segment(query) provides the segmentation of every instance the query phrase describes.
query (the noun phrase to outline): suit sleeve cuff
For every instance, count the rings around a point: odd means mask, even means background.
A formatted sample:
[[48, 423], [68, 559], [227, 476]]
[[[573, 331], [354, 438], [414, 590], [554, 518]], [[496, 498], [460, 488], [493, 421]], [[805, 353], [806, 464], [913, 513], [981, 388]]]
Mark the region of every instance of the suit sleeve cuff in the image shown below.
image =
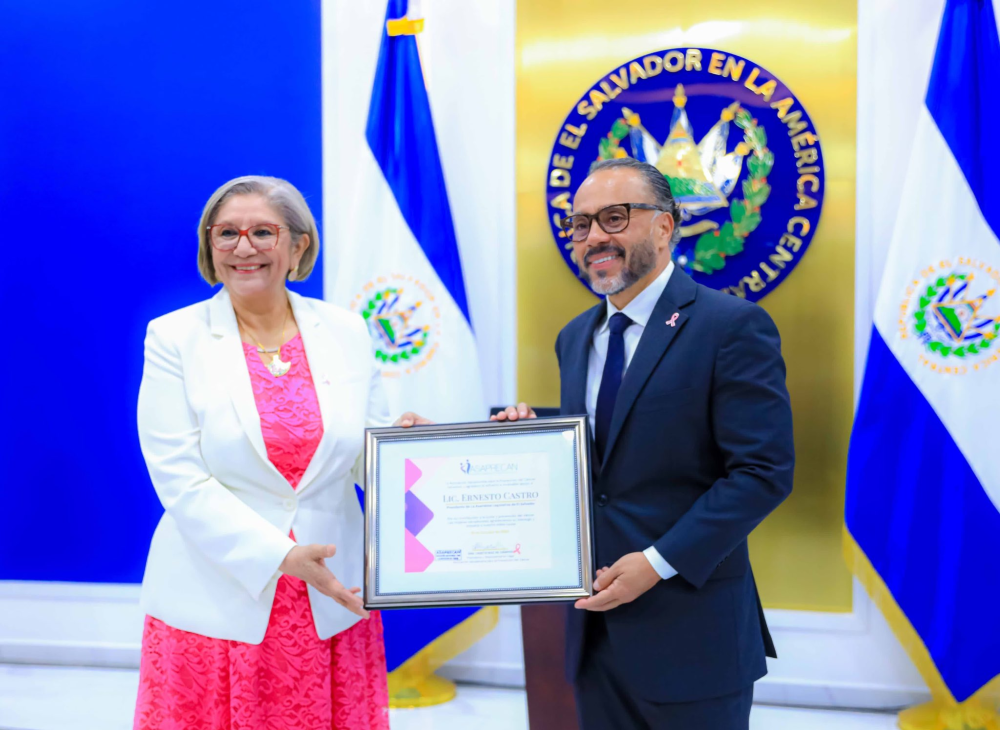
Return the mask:
[[669, 579], [679, 573], [666, 561], [655, 547], [651, 546], [642, 552], [663, 581]]

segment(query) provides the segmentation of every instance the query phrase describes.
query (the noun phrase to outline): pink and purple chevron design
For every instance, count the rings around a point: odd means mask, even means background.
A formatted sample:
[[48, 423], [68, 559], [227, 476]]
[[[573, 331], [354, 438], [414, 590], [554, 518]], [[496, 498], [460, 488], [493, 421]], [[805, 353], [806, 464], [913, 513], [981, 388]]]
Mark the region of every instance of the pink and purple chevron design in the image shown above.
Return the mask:
[[406, 458], [404, 479], [405, 491], [405, 515], [404, 568], [406, 573], [424, 572], [434, 560], [433, 554], [417, 539], [417, 535], [434, 519], [434, 512], [413, 492], [422, 478], [428, 478], [446, 462], [447, 458], [429, 458], [420, 460], [423, 470], [412, 460]]

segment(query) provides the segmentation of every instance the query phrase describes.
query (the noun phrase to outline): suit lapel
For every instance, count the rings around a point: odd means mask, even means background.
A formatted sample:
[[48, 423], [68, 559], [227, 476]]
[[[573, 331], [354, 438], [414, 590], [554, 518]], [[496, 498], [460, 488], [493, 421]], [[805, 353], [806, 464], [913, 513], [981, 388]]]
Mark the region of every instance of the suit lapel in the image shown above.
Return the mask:
[[329, 332], [322, 329], [322, 321], [308, 301], [294, 292], [289, 292], [289, 297], [302, 339], [313, 381], [324, 429], [323, 434], [296, 490], [299, 494], [314, 481], [334, 446], [332, 426], [336, 412], [335, 391], [331, 384], [342, 381], [342, 355], [336, 346], [336, 338]]
[[226, 383], [240, 422], [254, 449], [260, 457], [268, 470], [290, 489], [291, 487], [269, 459], [264, 441], [248, 368], [234, 311], [227, 291], [224, 287], [210, 301], [210, 329], [215, 340], [216, 356], [211, 360], [221, 369], [220, 380]]
[[616, 399], [603, 462], [608, 463], [617, 439], [626, 419], [640, 392], [664, 354], [679, 334], [688, 318], [682, 309], [694, 301], [697, 287], [693, 280], [679, 268], [675, 268], [666, 288], [655, 306], [624, 376]]
[[566, 415], [579, 415], [586, 414], [586, 393], [589, 357], [593, 339], [593, 334], [606, 312], [606, 304], [603, 300], [589, 311], [577, 332], [571, 334], [572, 339], [568, 342], [561, 356], [561, 372], [566, 381], [566, 402], [561, 404], [561, 414]]

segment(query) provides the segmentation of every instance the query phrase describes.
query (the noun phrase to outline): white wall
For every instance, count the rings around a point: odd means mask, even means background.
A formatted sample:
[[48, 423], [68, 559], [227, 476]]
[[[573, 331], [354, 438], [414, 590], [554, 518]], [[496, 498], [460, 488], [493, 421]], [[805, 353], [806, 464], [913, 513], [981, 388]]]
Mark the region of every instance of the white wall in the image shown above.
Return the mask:
[[0, 663], [30, 663], [122, 667], [138, 667], [144, 616], [138, 605], [139, 585], [111, 585], [76, 583], [0, 582]]
[[[489, 402], [510, 403], [516, 391], [514, 174], [514, 0], [423, 0], [427, 25], [420, 44], [479, 344]], [[857, 253], [857, 366], [860, 380], [870, 328], [870, 316], [909, 154], [916, 108], [921, 104], [943, 0], [862, 0], [859, 9], [859, 100]], [[767, 611], [781, 659], [769, 663], [770, 674], [756, 686], [757, 700], [786, 704], [852, 707], [900, 707], [927, 698], [923, 683], [881, 617], [856, 584], [852, 614]], [[137, 666], [142, 617], [137, 605], [138, 587], [0, 583], [0, 662], [11, 661]], [[324, 4], [324, 163], [327, 212], [333, 209], [353, 180], [353, 150], [361, 141], [384, 6], [383, 2], [330, 0]], [[453, 678], [518, 686], [524, 683], [518, 608], [503, 607], [498, 629], [442, 671]], [[336, 259], [327, 258], [327, 281]], [[328, 217], [327, 241], [335, 235]]]

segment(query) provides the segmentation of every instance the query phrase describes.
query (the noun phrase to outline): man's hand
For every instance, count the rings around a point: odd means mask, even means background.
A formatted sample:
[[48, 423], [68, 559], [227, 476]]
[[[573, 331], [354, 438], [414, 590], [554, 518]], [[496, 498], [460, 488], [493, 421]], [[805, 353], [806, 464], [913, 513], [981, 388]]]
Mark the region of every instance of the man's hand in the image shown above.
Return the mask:
[[399, 417], [393, 425], [399, 427], [409, 428], [415, 425], [432, 425], [434, 422], [419, 415], [413, 412], [406, 412]]
[[642, 551], [625, 555], [611, 566], [599, 569], [594, 583], [595, 595], [585, 599], [578, 600], [575, 604], [575, 608], [596, 611], [606, 611], [634, 600], [657, 584], [661, 579]]
[[370, 613], [364, 609], [362, 599], [357, 595], [361, 590], [358, 586], [347, 590], [326, 566], [325, 559], [333, 557], [336, 552], [336, 546], [311, 544], [302, 546], [298, 545], [292, 548], [286, 556], [278, 569], [283, 573], [301, 579], [352, 612], [367, 619]]
[[502, 411], [497, 414], [490, 417], [490, 421], [516, 421], [520, 419], [528, 419], [537, 417], [534, 411], [527, 404], [522, 402], [516, 406], [511, 406]]

